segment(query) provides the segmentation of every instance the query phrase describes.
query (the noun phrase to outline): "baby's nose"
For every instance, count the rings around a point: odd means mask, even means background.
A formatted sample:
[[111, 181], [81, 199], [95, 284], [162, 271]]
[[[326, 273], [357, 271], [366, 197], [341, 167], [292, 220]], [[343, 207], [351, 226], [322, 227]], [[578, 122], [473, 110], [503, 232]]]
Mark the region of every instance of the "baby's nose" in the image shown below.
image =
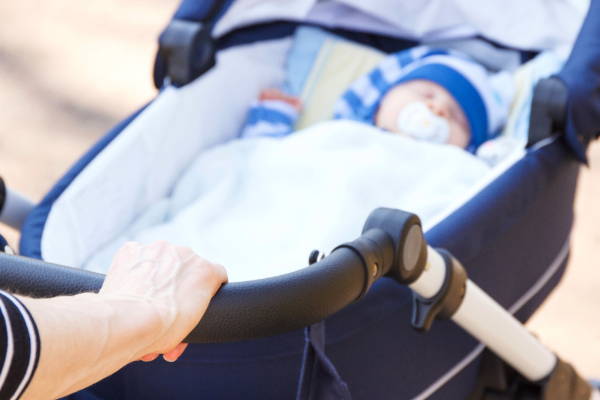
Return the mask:
[[444, 118], [448, 118], [449, 114], [448, 107], [441, 103], [436, 101], [430, 100], [427, 104], [432, 113], [433, 113], [438, 116]]

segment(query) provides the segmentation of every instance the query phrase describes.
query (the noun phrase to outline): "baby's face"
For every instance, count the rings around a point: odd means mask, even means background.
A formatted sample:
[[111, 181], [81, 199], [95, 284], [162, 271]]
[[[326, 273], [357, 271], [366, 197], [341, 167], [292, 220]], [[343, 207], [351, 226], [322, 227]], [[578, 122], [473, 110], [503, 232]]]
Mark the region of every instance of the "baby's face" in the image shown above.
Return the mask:
[[465, 148], [470, 141], [470, 131], [467, 119], [462, 109], [449, 92], [441, 86], [433, 82], [425, 80], [413, 80], [398, 85], [390, 90], [384, 97], [381, 102], [375, 118], [375, 125], [390, 132], [403, 133], [398, 131], [397, 124], [398, 117], [402, 109], [408, 104], [418, 102], [424, 103], [432, 113], [446, 120], [448, 124], [449, 131], [447, 143]]

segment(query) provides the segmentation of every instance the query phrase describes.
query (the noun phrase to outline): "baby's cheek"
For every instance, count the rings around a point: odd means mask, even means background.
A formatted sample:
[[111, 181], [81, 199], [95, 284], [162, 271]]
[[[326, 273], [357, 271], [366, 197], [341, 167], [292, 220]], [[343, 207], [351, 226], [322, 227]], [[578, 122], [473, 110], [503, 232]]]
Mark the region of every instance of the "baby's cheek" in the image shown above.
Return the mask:
[[397, 87], [384, 96], [375, 115], [375, 125], [383, 129], [394, 132], [397, 131], [396, 124], [397, 118], [401, 110], [406, 103], [401, 90], [399, 92]]
[[459, 124], [451, 122], [450, 125], [450, 129], [448, 143], [449, 144], [461, 147], [462, 148], [466, 148], [470, 141], [470, 133], [461, 126]]
[[393, 127], [393, 123], [391, 122], [392, 118], [390, 116], [390, 112], [386, 108], [382, 106], [378, 110], [375, 116], [374, 123], [375, 121], [375, 126], [376, 126], [382, 129], [389, 130]]
[[386, 114], [383, 123], [381, 127], [389, 131], [395, 131], [397, 130], [396, 123], [397, 115], [391, 112]]

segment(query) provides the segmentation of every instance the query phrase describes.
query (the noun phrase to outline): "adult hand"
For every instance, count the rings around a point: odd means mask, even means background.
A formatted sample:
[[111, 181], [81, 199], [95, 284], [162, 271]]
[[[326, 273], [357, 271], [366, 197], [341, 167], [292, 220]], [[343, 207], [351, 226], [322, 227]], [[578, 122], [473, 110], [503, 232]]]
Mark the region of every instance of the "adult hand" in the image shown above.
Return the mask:
[[204, 260], [187, 248], [171, 245], [164, 242], [158, 242], [150, 245], [128, 243], [117, 252], [100, 292], [43, 299], [20, 298], [31, 313], [38, 329], [41, 345], [39, 363], [31, 381], [22, 398], [33, 399], [58, 398], [83, 388], [113, 373], [130, 362], [141, 359], [148, 361], [163, 353], [166, 360], [173, 361], [179, 357], [186, 347], [180, 342], [198, 324], [212, 297], [227, 278], [223, 267]]
[[164, 242], [158, 242], [148, 245], [129, 242], [118, 251], [108, 272], [99, 295], [111, 298], [128, 299], [139, 303], [139, 313], [148, 313], [148, 320], [154, 331], [154, 339], [140, 349], [140, 359], [144, 361], [152, 361], [160, 354], [164, 354], [163, 358], [168, 361], [175, 361], [183, 352], [187, 345], [181, 341], [197, 325], [207, 308], [210, 300], [227, 278], [226, 270], [220, 265], [209, 262], [196, 255], [191, 249], [174, 245]]

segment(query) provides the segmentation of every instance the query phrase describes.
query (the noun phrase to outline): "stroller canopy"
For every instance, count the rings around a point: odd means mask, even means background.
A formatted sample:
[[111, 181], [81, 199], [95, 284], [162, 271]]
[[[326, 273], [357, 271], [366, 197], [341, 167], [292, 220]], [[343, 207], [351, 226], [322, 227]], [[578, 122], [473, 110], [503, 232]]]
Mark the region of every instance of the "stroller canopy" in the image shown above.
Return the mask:
[[239, 27], [276, 20], [301, 21], [337, 28], [342, 28], [382, 34], [427, 42], [475, 37], [483, 37], [502, 46], [531, 50], [556, 49], [569, 49], [580, 27], [584, 11], [574, 0], [564, 1], [530, 0], [525, 3], [519, 0], [500, 0], [482, 2], [470, 0], [435, 0], [426, 2], [382, 0], [340, 0], [330, 1], [308, 0], [287, 1], [275, 0], [235, 0], [215, 27], [214, 36], [221, 36]]

